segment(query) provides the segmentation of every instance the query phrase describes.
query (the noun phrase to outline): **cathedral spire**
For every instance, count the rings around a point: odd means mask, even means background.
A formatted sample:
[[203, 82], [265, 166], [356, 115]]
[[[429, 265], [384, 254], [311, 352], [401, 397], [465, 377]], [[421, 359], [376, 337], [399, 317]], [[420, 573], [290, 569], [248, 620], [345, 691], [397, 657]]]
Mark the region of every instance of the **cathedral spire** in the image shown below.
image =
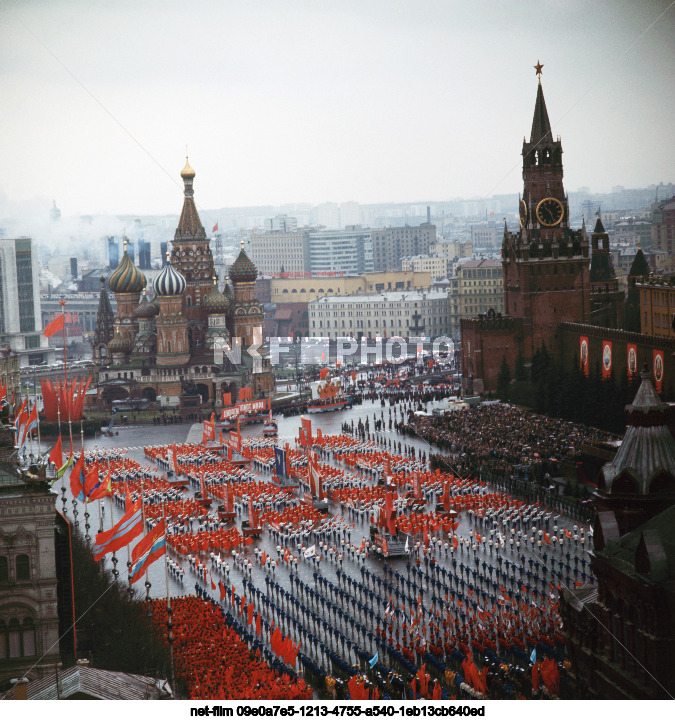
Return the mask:
[[551, 128], [542, 88], [541, 81], [539, 81], [531, 131], [530, 144], [537, 146], [543, 142], [547, 142], [552, 140]]
[[186, 163], [181, 173], [184, 184], [184, 203], [180, 219], [175, 232], [174, 241], [186, 240], [205, 239], [206, 235], [204, 228], [200, 220], [194, 199], [194, 191], [193, 186], [195, 171], [191, 168], [186, 155]]

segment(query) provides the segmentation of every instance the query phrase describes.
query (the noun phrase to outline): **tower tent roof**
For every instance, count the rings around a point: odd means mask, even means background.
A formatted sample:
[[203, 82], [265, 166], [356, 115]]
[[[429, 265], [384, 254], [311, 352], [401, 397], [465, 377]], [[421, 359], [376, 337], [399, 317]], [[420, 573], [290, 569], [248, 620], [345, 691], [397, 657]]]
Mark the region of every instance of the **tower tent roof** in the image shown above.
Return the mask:
[[174, 239], [176, 241], [187, 240], [206, 239], [206, 234], [198, 213], [194, 199], [193, 180], [194, 182], [195, 173], [188, 163], [186, 157], [186, 164], [181, 174], [184, 184], [184, 201], [182, 210], [178, 225], [175, 232]]
[[629, 276], [648, 276], [651, 272], [643, 251], [640, 247], [639, 247], [630, 268]]
[[552, 140], [551, 128], [543, 93], [541, 82], [538, 86], [530, 139], [530, 144], [538, 145], [541, 142], [547, 142]]

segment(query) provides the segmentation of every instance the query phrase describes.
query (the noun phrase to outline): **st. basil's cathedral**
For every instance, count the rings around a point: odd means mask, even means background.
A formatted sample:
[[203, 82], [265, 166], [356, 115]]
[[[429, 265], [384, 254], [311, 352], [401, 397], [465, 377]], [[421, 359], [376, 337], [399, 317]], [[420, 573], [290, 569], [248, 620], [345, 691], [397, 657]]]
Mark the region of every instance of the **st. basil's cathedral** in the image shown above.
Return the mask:
[[93, 347], [94, 360], [99, 364], [98, 393], [102, 403], [129, 398], [155, 400], [159, 397], [180, 398], [182, 407], [198, 406], [200, 402], [219, 405], [224, 392], [236, 400], [240, 388], [249, 387], [253, 398], [268, 397], [275, 389], [274, 374], [262, 338], [263, 308], [253, 294], [258, 271], [243, 249], [229, 270], [229, 280], [222, 292], [218, 286], [210, 245], [194, 201], [194, 171], [187, 162], [181, 174], [184, 185], [183, 208], [166, 264], [154, 281], [152, 301], [146, 295], [146, 278], [128, 255], [125, 242], [123, 258], [109, 277], [108, 285], [117, 302], [117, 313], [111, 323], [112, 310], [103, 283]]

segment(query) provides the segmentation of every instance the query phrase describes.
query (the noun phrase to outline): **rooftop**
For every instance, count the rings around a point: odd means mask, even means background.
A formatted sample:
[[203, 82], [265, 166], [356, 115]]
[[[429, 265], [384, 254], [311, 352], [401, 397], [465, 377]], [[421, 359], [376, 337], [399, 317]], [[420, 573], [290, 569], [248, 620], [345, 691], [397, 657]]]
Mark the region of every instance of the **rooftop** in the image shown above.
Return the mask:
[[377, 293], [362, 294], [345, 296], [326, 296], [310, 301], [310, 304], [324, 303], [322, 304], [337, 303], [392, 302], [401, 302], [408, 301], [417, 302], [425, 300], [435, 300], [444, 299], [448, 297], [447, 291], [435, 290], [430, 290], [421, 292], [417, 290], [411, 290], [407, 291], [388, 291]]

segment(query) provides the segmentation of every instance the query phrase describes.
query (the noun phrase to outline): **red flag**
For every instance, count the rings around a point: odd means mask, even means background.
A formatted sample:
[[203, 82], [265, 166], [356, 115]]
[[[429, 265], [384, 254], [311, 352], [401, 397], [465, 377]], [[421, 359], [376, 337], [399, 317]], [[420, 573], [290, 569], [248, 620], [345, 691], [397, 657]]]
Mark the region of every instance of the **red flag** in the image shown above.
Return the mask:
[[90, 494], [98, 488], [100, 484], [98, 458], [90, 468], [86, 474], [84, 484], [84, 493], [86, 498], [89, 499]]
[[64, 329], [64, 314], [59, 315], [44, 328], [43, 335], [46, 337], [51, 337], [56, 333]]
[[70, 474], [70, 486], [71, 492], [74, 498], [83, 502], [85, 498], [85, 492], [84, 454], [80, 453], [78, 460]]
[[49, 456], [49, 461], [55, 464], [58, 471], [63, 465], [62, 443], [62, 439], [60, 433], [57, 441]]
[[113, 494], [112, 487], [111, 478], [111, 474], [112, 473], [108, 472], [104, 479], [91, 493], [88, 498], [89, 501], [97, 500]]
[[256, 619], [256, 635], [260, 636], [261, 632], [261, 618], [260, 614], [257, 614]]
[[250, 603], [247, 607], [247, 626], [251, 625], [253, 621], [254, 609], [254, 603]]
[[213, 227], [212, 232], [214, 233], [218, 231], [218, 221]]
[[132, 584], [142, 576], [150, 565], [164, 554], [166, 547], [166, 537], [163, 519], [159, 524], [152, 529], [145, 537], [138, 542], [132, 551], [131, 559], [132, 563], [130, 570], [130, 576], [129, 583]]

